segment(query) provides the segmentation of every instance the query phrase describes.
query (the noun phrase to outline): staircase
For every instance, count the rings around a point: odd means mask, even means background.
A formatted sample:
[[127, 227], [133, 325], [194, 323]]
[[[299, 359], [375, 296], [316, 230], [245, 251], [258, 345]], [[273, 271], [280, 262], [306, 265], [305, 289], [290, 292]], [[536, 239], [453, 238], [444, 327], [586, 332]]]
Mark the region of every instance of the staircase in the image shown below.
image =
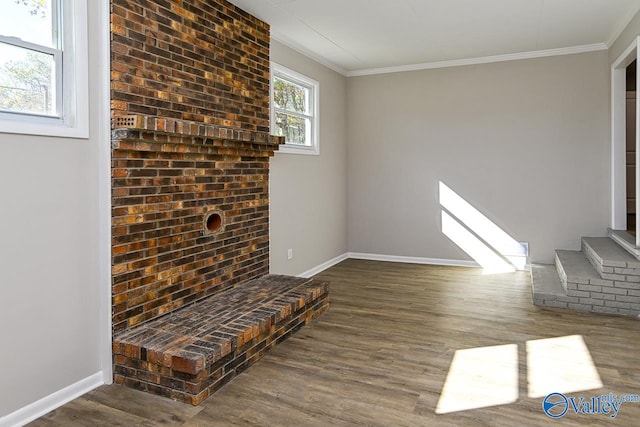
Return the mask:
[[556, 250], [555, 265], [531, 264], [533, 303], [537, 306], [563, 308], [582, 311], [635, 316], [640, 315], [640, 251], [631, 235], [623, 231], [609, 230], [609, 237], [582, 237], [581, 251]]

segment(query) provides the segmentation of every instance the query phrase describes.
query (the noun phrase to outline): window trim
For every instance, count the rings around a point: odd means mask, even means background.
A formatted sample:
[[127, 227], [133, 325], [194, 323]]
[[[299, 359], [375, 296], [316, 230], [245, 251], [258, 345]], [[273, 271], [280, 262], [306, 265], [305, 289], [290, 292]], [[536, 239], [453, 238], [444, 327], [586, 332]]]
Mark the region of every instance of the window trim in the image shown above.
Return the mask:
[[[297, 116], [310, 119], [311, 127], [310, 135], [311, 141], [311, 145], [286, 144], [281, 145], [277, 152], [282, 153], [295, 154], [316, 155], [320, 155], [319, 142], [319, 129], [320, 125], [319, 112], [319, 82], [296, 71], [290, 69], [275, 62], [271, 62], [270, 97], [270, 121], [271, 129], [275, 130], [276, 122], [276, 112], [278, 111]], [[289, 111], [284, 109], [276, 108], [274, 101], [274, 80], [276, 77], [305, 87], [309, 89], [309, 115]]]
[[[87, 0], [60, 0], [61, 10], [54, 19], [54, 24], [58, 24], [58, 29], [62, 26], [62, 34], [58, 34], [61, 45], [60, 53], [62, 57], [61, 67], [56, 64], [56, 70], [63, 69], [56, 76], [57, 90], [61, 95], [56, 102], [60, 116], [56, 117], [15, 112], [0, 112], [0, 133], [77, 138], [87, 139], [89, 137], [88, 66]], [[9, 37], [10, 44], [28, 48], [28, 42], [16, 42]], [[41, 46], [36, 50], [41, 51]]]

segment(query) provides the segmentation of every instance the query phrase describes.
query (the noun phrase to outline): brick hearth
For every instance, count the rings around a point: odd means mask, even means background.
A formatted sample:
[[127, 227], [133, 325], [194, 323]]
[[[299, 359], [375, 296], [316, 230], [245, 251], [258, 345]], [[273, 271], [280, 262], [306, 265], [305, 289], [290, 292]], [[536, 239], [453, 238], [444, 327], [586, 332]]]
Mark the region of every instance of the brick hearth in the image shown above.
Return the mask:
[[201, 302], [133, 329], [115, 338], [113, 348], [115, 363], [115, 382], [196, 405], [259, 359], [268, 350], [328, 309], [328, 282], [284, 276], [266, 276], [249, 282]]

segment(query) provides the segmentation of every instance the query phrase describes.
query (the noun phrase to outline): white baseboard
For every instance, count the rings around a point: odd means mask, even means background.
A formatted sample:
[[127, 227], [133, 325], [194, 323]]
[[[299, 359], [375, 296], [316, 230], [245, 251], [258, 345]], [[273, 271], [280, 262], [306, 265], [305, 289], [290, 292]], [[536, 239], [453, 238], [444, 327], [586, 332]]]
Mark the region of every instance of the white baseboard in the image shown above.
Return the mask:
[[350, 252], [348, 254], [348, 258], [367, 260], [382, 261], [400, 263], [425, 264], [447, 266], [470, 267], [480, 267], [480, 265], [473, 261], [442, 259], [434, 258], [412, 257], [364, 253]]
[[348, 257], [348, 252], [338, 256], [317, 266], [298, 275], [299, 277], [308, 278], [318, 274], [327, 269], [347, 259]]
[[457, 260], [430, 258], [385, 255], [365, 253], [347, 252], [308, 270], [298, 275], [298, 277], [308, 278], [318, 274], [327, 269], [347, 259], [356, 259], [380, 261], [400, 263], [425, 264], [447, 266], [470, 267], [480, 267], [480, 265], [473, 261]]
[[72, 400], [94, 389], [103, 384], [103, 372], [98, 372], [47, 396], [39, 400], [0, 418], [0, 427], [7, 427], [22, 426], [40, 417]]

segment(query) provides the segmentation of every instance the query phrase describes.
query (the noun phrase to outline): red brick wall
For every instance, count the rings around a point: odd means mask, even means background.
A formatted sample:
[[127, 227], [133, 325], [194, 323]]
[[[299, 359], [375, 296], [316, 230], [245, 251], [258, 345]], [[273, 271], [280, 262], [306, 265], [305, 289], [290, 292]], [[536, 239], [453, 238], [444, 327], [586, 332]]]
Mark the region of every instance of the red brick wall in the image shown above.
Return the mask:
[[270, 38], [268, 25], [224, 0], [111, 0], [111, 104], [113, 116], [135, 114], [179, 119], [265, 132], [269, 132], [269, 48]]
[[[282, 140], [269, 136], [269, 26], [223, 0], [111, 0], [112, 98], [113, 131], [112, 142], [112, 282], [114, 332], [119, 332], [251, 279], [267, 274], [269, 270], [268, 201], [268, 161]], [[209, 211], [221, 212], [224, 227], [216, 234], [207, 234], [203, 221]]]

